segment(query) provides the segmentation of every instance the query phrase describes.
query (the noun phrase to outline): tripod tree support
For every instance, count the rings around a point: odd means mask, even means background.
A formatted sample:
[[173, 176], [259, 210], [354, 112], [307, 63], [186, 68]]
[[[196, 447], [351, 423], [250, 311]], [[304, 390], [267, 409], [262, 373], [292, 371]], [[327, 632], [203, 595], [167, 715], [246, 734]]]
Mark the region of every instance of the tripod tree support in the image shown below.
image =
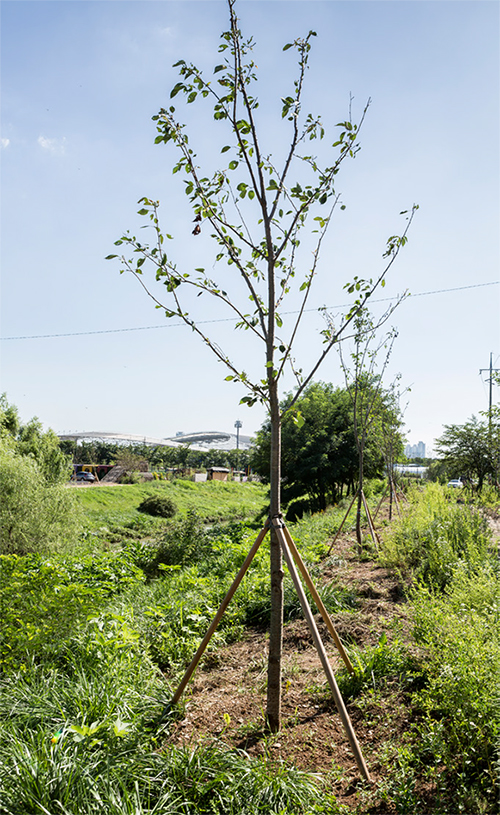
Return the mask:
[[207, 632], [189, 666], [185, 673], [181, 682], [171, 701], [172, 705], [176, 704], [180, 699], [185, 688], [196, 668], [225, 611], [228, 606], [238, 587], [256, 553], [265, 537], [269, 529], [269, 521], [267, 520], [247, 556], [217, 612]]
[[327, 627], [344, 662], [349, 673], [354, 674], [355, 671], [349, 658], [337, 633], [326, 608], [323, 603], [295, 544], [290, 534], [286, 524], [283, 528], [283, 532], [289, 548], [316, 605]]
[[[366, 781], [371, 782], [371, 778], [365, 762], [351, 722], [331, 667], [295, 565], [294, 558], [334, 641], [349, 671], [353, 674], [354, 670], [322, 602], [297, 549], [281, 517], [277, 516], [272, 523], [279, 542], [314, 642], [329, 684], [350, 745], [360, 773]], [[172, 699], [170, 705], [174, 705], [178, 703], [207, 646], [249, 566], [270, 528], [269, 518], [255, 541], [215, 616]]]
[[336, 534], [333, 540], [327, 553], [327, 557], [330, 555], [334, 545], [343, 528], [346, 521], [355, 501], [357, 497], [358, 493], [356, 492], [353, 497], [348, 509]]
[[354, 731], [349, 715], [337, 684], [311, 610], [291, 554], [288, 545], [283, 526], [283, 521], [279, 518], [273, 518], [273, 526], [279, 541], [291, 576], [315, 645], [326, 676], [334, 697], [335, 702], [359, 770], [362, 776], [366, 781], [371, 782], [371, 778]]

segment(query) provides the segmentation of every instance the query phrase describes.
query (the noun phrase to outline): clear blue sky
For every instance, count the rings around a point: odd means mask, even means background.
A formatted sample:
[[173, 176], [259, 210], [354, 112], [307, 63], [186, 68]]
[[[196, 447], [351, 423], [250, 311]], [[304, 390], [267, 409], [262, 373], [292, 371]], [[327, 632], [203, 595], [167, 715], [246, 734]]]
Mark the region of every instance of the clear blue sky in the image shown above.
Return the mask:
[[[208, 266], [209, 241], [191, 237], [191, 217], [178, 175], [172, 175], [173, 148], [153, 144], [156, 133], [151, 117], [167, 102], [178, 73], [170, 66], [180, 58], [195, 62], [210, 73], [218, 61], [219, 34], [228, 26], [224, 0], [58, 1], [1, 0], [2, 73], [2, 338], [65, 334], [70, 336], [36, 339], [4, 339], [1, 344], [1, 386], [26, 420], [35, 415], [56, 431], [113, 430], [161, 437], [201, 429], [231, 430], [239, 417], [245, 434], [256, 432], [264, 417], [262, 409], [239, 406], [240, 387], [224, 381], [225, 370], [186, 328], [167, 324], [129, 275], [120, 276], [117, 264], [104, 260], [123, 230], [137, 228], [136, 202], [143, 194], [161, 200], [164, 223], [183, 263]], [[401, 230], [400, 210], [420, 204], [407, 246], [389, 277], [383, 297], [408, 289], [412, 295], [395, 313], [390, 323], [399, 329], [388, 379], [401, 371], [403, 386], [412, 386], [406, 415], [408, 440], [430, 445], [445, 424], [460, 423], [488, 406], [488, 389], [478, 369], [488, 367], [490, 351], [499, 368], [499, 4], [487, 1], [393, 0], [242, 0], [238, 7], [243, 31], [254, 35], [259, 78], [261, 142], [276, 154], [287, 144], [278, 103], [294, 82], [294, 58], [283, 44], [316, 29], [304, 107], [322, 114], [332, 144], [336, 122], [346, 118], [351, 93], [355, 116], [372, 97], [357, 159], [345, 166], [337, 186], [348, 209], [337, 215], [327, 243], [312, 305], [329, 305], [336, 314], [347, 299], [342, 286], [355, 275], [371, 276], [379, 270], [386, 237]], [[211, 124], [208, 106], [179, 107], [179, 118], [185, 115], [196, 151], [215, 169], [227, 137]], [[306, 370], [319, 348], [320, 316], [312, 311], [296, 354]], [[246, 358], [245, 340], [226, 323], [213, 323], [216, 338], [238, 358]], [[316, 378], [343, 384], [337, 355], [333, 352]], [[206, 321], [224, 316], [209, 303], [200, 315]], [[255, 351], [245, 367], [263, 362]], [[119, 331], [151, 326], [149, 330]]]

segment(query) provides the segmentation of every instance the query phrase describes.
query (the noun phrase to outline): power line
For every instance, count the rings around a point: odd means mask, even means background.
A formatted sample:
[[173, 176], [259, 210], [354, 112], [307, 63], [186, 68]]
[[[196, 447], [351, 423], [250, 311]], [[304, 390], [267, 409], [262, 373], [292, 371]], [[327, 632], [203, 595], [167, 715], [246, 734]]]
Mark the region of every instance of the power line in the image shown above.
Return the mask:
[[[184, 322], [179, 323], [166, 323], [161, 325], [114, 329], [108, 329], [88, 331], [41, 335], [13, 336], [0, 338], [1, 341], [25, 340], [84, 336], [152, 330], [187, 326]], [[408, 298], [434, 295], [496, 285], [498, 285], [500, 281], [492, 281], [492, 282], [438, 290], [409, 294]], [[228, 322], [232, 322], [234, 318], [223, 318], [219, 319], [198, 321], [198, 325]], [[350, 303], [326, 307], [326, 311], [341, 308], [347, 308], [353, 304]], [[393, 297], [388, 297], [369, 301], [375, 303], [386, 302], [396, 299]], [[304, 310], [307, 312], [318, 311], [317, 307]], [[292, 311], [288, 312], [281, 312], [284, 314], [291, 314], [298, 313], [298, 311]]]

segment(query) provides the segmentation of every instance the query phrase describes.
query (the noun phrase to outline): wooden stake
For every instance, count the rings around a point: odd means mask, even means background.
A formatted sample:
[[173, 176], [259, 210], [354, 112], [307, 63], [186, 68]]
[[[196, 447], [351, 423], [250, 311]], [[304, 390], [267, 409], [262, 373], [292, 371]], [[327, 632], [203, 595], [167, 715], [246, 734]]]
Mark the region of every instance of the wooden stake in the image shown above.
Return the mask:
[[240, 569], [230, 588], [221, 604], [209, 628], [183, 678], [177, 690], [172, 699], [171, 704], [176, 704], [181, 697], [184, 690], [219, 623], [225, 611], [236, 591], [242, 579], [269, 529], [269, 520], [267, 520], [265, 525], [259, 534]]
[[283, 553], [306, 619], [321, 662], [334, 697], [336, 705], [359, 770], [362, 776], [366, 781], [371, 782], [371, 778], [365, 762], [349, 716], [337, 684], [311, 610], [307, 600], [284, 534], [280, 519], [274, 517], [273, 525], [281, 545]]
[[[384, 491], [375, 511], [372, 518], [376, 518], [378, 513], [387, 494], [388, 488], [388, 484], [386, 484]], [[391, 486], [391, 491], [392, 489], [392, 484]]]
[[284, 525], [283, 530], [288, 546], [318, 609], [326, 625], [345, 664], [347, 669], [352, 674], [356, 673], [339, 637], [328, 613], [314, 584], [286, 525]]
[[365, 511], [370, 532], [372, 539], [377, 549], [380, 544], [380, 540], [376, 532], [371, 514], [363, 491], [361, 491], [361, 495], [363, 504]]
[[327, 556], [329, 556], [336, 541], [341, 532], [347, 518], [357, 497], [358, 493], [356, 491], [347, 511], [337, 532], [334, 538], [328, 551]]

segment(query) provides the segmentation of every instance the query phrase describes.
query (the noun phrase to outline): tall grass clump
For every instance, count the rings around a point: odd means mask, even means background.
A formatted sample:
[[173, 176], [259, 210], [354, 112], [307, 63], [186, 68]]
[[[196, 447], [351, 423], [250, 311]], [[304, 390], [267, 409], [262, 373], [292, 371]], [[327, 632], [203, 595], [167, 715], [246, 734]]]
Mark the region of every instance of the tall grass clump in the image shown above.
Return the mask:
[[161, 732], [156, 726], [171, 690], [155, 669], [142, 646], [131, 609], [123, 615], [109, 609], [88, 621], [68, 643], [74, 660], [59, 668], [40, 664], [6, 675], [0, 687], [0, 815], [143, 815], [192, 815], [203, 812], [224, 815], [251, 815], [261, 811], [271, 815], [313, 813], [336, 815], [339, 811], [334, 799], [322, 788], [321, 779], [267, 759], [251, 759], [247, 754], [217, 742], [188, 747], [161, 746]]
[[464, 563], [471, 575], [488, 559], [491, 536], [486, 519], [474, 506], [465, 503], [461, 504], [451, 502], [445, 490], [439, 484], [428, 484], [424, 490], [414, 489], [410, 494], [410, 504], [404, 511], [402, 517], [395, 521], [389, 533], [385, 535], [381, 547], [381, 559], [384, 565], [400, 570], [404, 575], [422, 580], [428, 585], [443, 589], [450, 581], [456, 568]]

